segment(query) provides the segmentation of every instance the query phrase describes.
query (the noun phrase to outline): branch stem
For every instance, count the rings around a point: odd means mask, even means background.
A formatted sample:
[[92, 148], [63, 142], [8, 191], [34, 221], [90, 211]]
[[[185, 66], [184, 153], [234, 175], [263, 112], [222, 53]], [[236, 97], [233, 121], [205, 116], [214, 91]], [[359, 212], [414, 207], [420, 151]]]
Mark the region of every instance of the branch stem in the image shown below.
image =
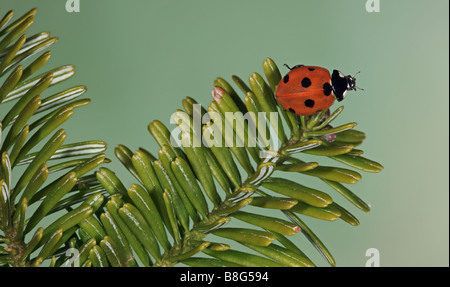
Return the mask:
[[30, 261], [28, 260], [23, 261], [21, 259], [26, 249], [26, 245], [21, 235], [19, 239], [19, 232], [16, 224], [12, 224], [12, 227], [2, 231], [5, 233], [5, 242], [7, 242], [8, 247], [4, 249], [10, 254], [11, 260], [10, 264], [15, 267], [30, 267]]

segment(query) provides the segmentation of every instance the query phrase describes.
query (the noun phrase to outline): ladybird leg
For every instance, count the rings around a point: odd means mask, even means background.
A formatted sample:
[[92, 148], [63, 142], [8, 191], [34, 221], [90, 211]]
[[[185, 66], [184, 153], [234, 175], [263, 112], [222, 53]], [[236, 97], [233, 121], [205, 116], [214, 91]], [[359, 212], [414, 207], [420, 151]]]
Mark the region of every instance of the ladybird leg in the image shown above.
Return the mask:
[[285, 66], [290, 70], [300, 67], [306, 66], [301, 64], [299, 65], [297, 65], [291, 68], [286, 64], [283, 65]]
[[286, 64], [283, 65], [288, 68], [289, 70], [293, 70]]

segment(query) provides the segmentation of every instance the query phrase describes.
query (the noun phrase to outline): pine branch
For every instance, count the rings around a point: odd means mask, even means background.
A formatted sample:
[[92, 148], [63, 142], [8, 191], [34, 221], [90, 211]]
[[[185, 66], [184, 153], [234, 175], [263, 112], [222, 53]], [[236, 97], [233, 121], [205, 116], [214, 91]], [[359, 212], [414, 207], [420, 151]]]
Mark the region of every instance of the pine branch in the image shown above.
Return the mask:
[[[14, 102], [2, 117], [0, 124], [0, 151], [2, 159], [0, 170], [0, 239], [0, 264], [7, 266], [38, 266], [48, 258], [52, 258], [58, 248], [64, 245], [78, 229], [78, 225], [95, 211], [96, 201], [103, 200], [103, 190], [91, 172], [104, 162], [109, 162], [102, 153], [106, 148], [106, 143], [99, 141], [89, 141], [70, 144], [64, 144], [67, 132], [59, 127], [74, 114], [74, 110], [89, 103], [89, 99], [74, 100], [86, 92], [85, 86], [77, 86], [46, 97], [46, 89], [70, 78], [75, 74], [74, 67], [70, 65], [59, 67], [35, 76], [36, 72], [48, 62], [51, 56], [50, 51], [39, 54], [57, 41], [47, 31], [28, 37], [23, 33], [34, 23], [35, 8], [8, 25], [13, 16], [13, 11], [9, 11], [0, 22], [0, 77], [5, 78], [0, 87], [0, 103]], [[84, 204], [63, 215], [53, 215], [59, 210], [72, 208], [81, 202]], [[50, 173], [56, 174], [54, 182], [46, 183]], [[35, 210], [31, 215], [27, 211], [31, 205]], [[26, 60], [37, 56], [25, 67]], [[33, 232], [32, 238], [26, 241], [25, 237]], [[51, 224], [43, 224], [43, 219], [50, 220]], [[58, 163], [48, 166], [55, 159]], [[16, 170], [20, 165], [23, 172]], [[79, 156], [89, 156], [84, 159]]]
[[[275, 63], [268, 58], [263, 65], [268, 84], [255, 72], [249, 79], [250, 88], [238, 76], [233, 76], [233, 80], [246, 96], [242, 101], [232, 86], [220, 77], [214, 83], [213, 100], [207, 109], [199, 107], [194, 99], [188, 97], [182, 101], [184, 110], [177, 110], [172, 118], [179, 127], [181, 146], [176, 146], [168, 128], [159, 121], [154, 121], [147, 127], [161, 149], [156, 157], [142, 147], [134, 153], [123, 144], [115, 149], [116, 156], [136, 179], [138, 183], [127, 189], [110, 169], [102, 168], [97, 174], [97, 178], [112, 196], [106, 206], [106, 210], [100, 217], [112, 214], [111, 221], [123, 231], [124, 236], [111, 236], [116, 243], [115, 254], [123, 254], [112, 261], [107, 252], [97, 253], [91, 260], [92, 266], [100, 266], [109, 261], [112, 266], [125, 266], [134, 259], [129, 249], [133, 249], [144, 266], [173, 266], [181, 262], [193, 266], [314, 266], [313, 262], [288, 237], [301, 231], [332, 266], [336, 264], [334, 258], [322, 242], [300, 217], [307, 216], [329, 221], [341, 219], [352, 225], [360, 224], [355, 216], [338, 204], [326, 193], [283, 178], [272, 177], [274, 173], [295, 172], [319, 178], [363, 211], [369, 211], [369, 206], [342, 184], [352, 184], [360, 180], [361, 176], [358, 172], [344, 168], [319, 165], [320, 157], [328, 157], [358, 169], [371, 172], [380, 172], [382, 166], [361, 156], [362, 151], [354, 149], [364, 138], [364, 133], [352, 129], [356, 124], [352, 123], [332, 128], [328, 125], [343, 111], [343, 106], [331, 113], [327, 110], [308, 117], [295, 115], [282, 109], [274, 99], [274, 93], [281, 76]], [[206, 240], [209, 234], [236, 241], [259, 255], [234, 250], [227, 244]], [[243, 211], [249, 204], [260, 208], [279, 209], [286, 219]], [[227, 113], [233, 113], [239, 121], [248, 111], [266, 114], [265, 118], [251, 117], [246, 121], [233, 123], [234, 119], [227, 118]], [[229, 222], [236, 219], [253, 225], [256, 229], [223, 227]], [[279, 142], [264, 141], [263, 132], [274, 128]], [[305, 162], [295, 157], [304, 152], [318, 157], [318, 162]], [[194, 119], [202, 119], [205, 115], [211, 118], [205, 123], [197, 127]], [[89, 235], [81, 243], [97, 235], [86, 230]], [[197, 257], [200, 252], [210, 257]], [[270, 117], [270, 112], [276, 113], [277, 117]], [[243, 145], [234, 145], [236, 139]], [[249, 132], [256, 126], [256, 133]], [[281, 142], [280, 148], [273, 149]], [[285, 125], [290, 133], [286, 133]], [[218, 190], [216, 184], [223, 190]]]

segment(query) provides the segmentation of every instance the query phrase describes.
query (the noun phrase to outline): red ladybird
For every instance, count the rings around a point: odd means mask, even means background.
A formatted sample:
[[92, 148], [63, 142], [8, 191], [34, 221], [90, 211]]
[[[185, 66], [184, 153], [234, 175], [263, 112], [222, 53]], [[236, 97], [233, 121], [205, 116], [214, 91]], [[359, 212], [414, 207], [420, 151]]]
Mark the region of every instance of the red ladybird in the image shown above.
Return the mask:
[[346, 76], [338, 70], [333, 70], [332, 74], [325, 68], [314, 66], [297, 65], [292, 68], [287, 67], [291, 70], [282, 79], [278, 85], [276, 91], [276, 98], [283, 108], [287, 110], [291, 110], [298, 115], [311, 115], [321, 110], [329, 108], [333, 103], [335, 97], [339, 102], [344, 99], [348, 90], [356, 90], [356, 79], [351, 76]]

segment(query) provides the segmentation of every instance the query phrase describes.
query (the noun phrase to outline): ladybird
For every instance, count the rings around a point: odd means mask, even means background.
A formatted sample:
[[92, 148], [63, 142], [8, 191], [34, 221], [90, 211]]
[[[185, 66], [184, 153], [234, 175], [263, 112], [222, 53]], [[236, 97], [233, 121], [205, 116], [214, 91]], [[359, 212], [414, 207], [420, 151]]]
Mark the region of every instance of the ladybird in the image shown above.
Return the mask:
[[298, 115], [312, 115], [318, 111], [327, 109], [333, 104], [335, 97], [339, 102], [344, 99], [348, 90], [356, 90], [356, 80], [354, 76], [346, 76], [338, 70], [333, 70], [332, 74], [326, 69], [322, 67], [298, 65], [291, 68], [286, 65], [290, 70], [281, 80], [276, 89], [276, 98], [282, 107], [293, 112]]

